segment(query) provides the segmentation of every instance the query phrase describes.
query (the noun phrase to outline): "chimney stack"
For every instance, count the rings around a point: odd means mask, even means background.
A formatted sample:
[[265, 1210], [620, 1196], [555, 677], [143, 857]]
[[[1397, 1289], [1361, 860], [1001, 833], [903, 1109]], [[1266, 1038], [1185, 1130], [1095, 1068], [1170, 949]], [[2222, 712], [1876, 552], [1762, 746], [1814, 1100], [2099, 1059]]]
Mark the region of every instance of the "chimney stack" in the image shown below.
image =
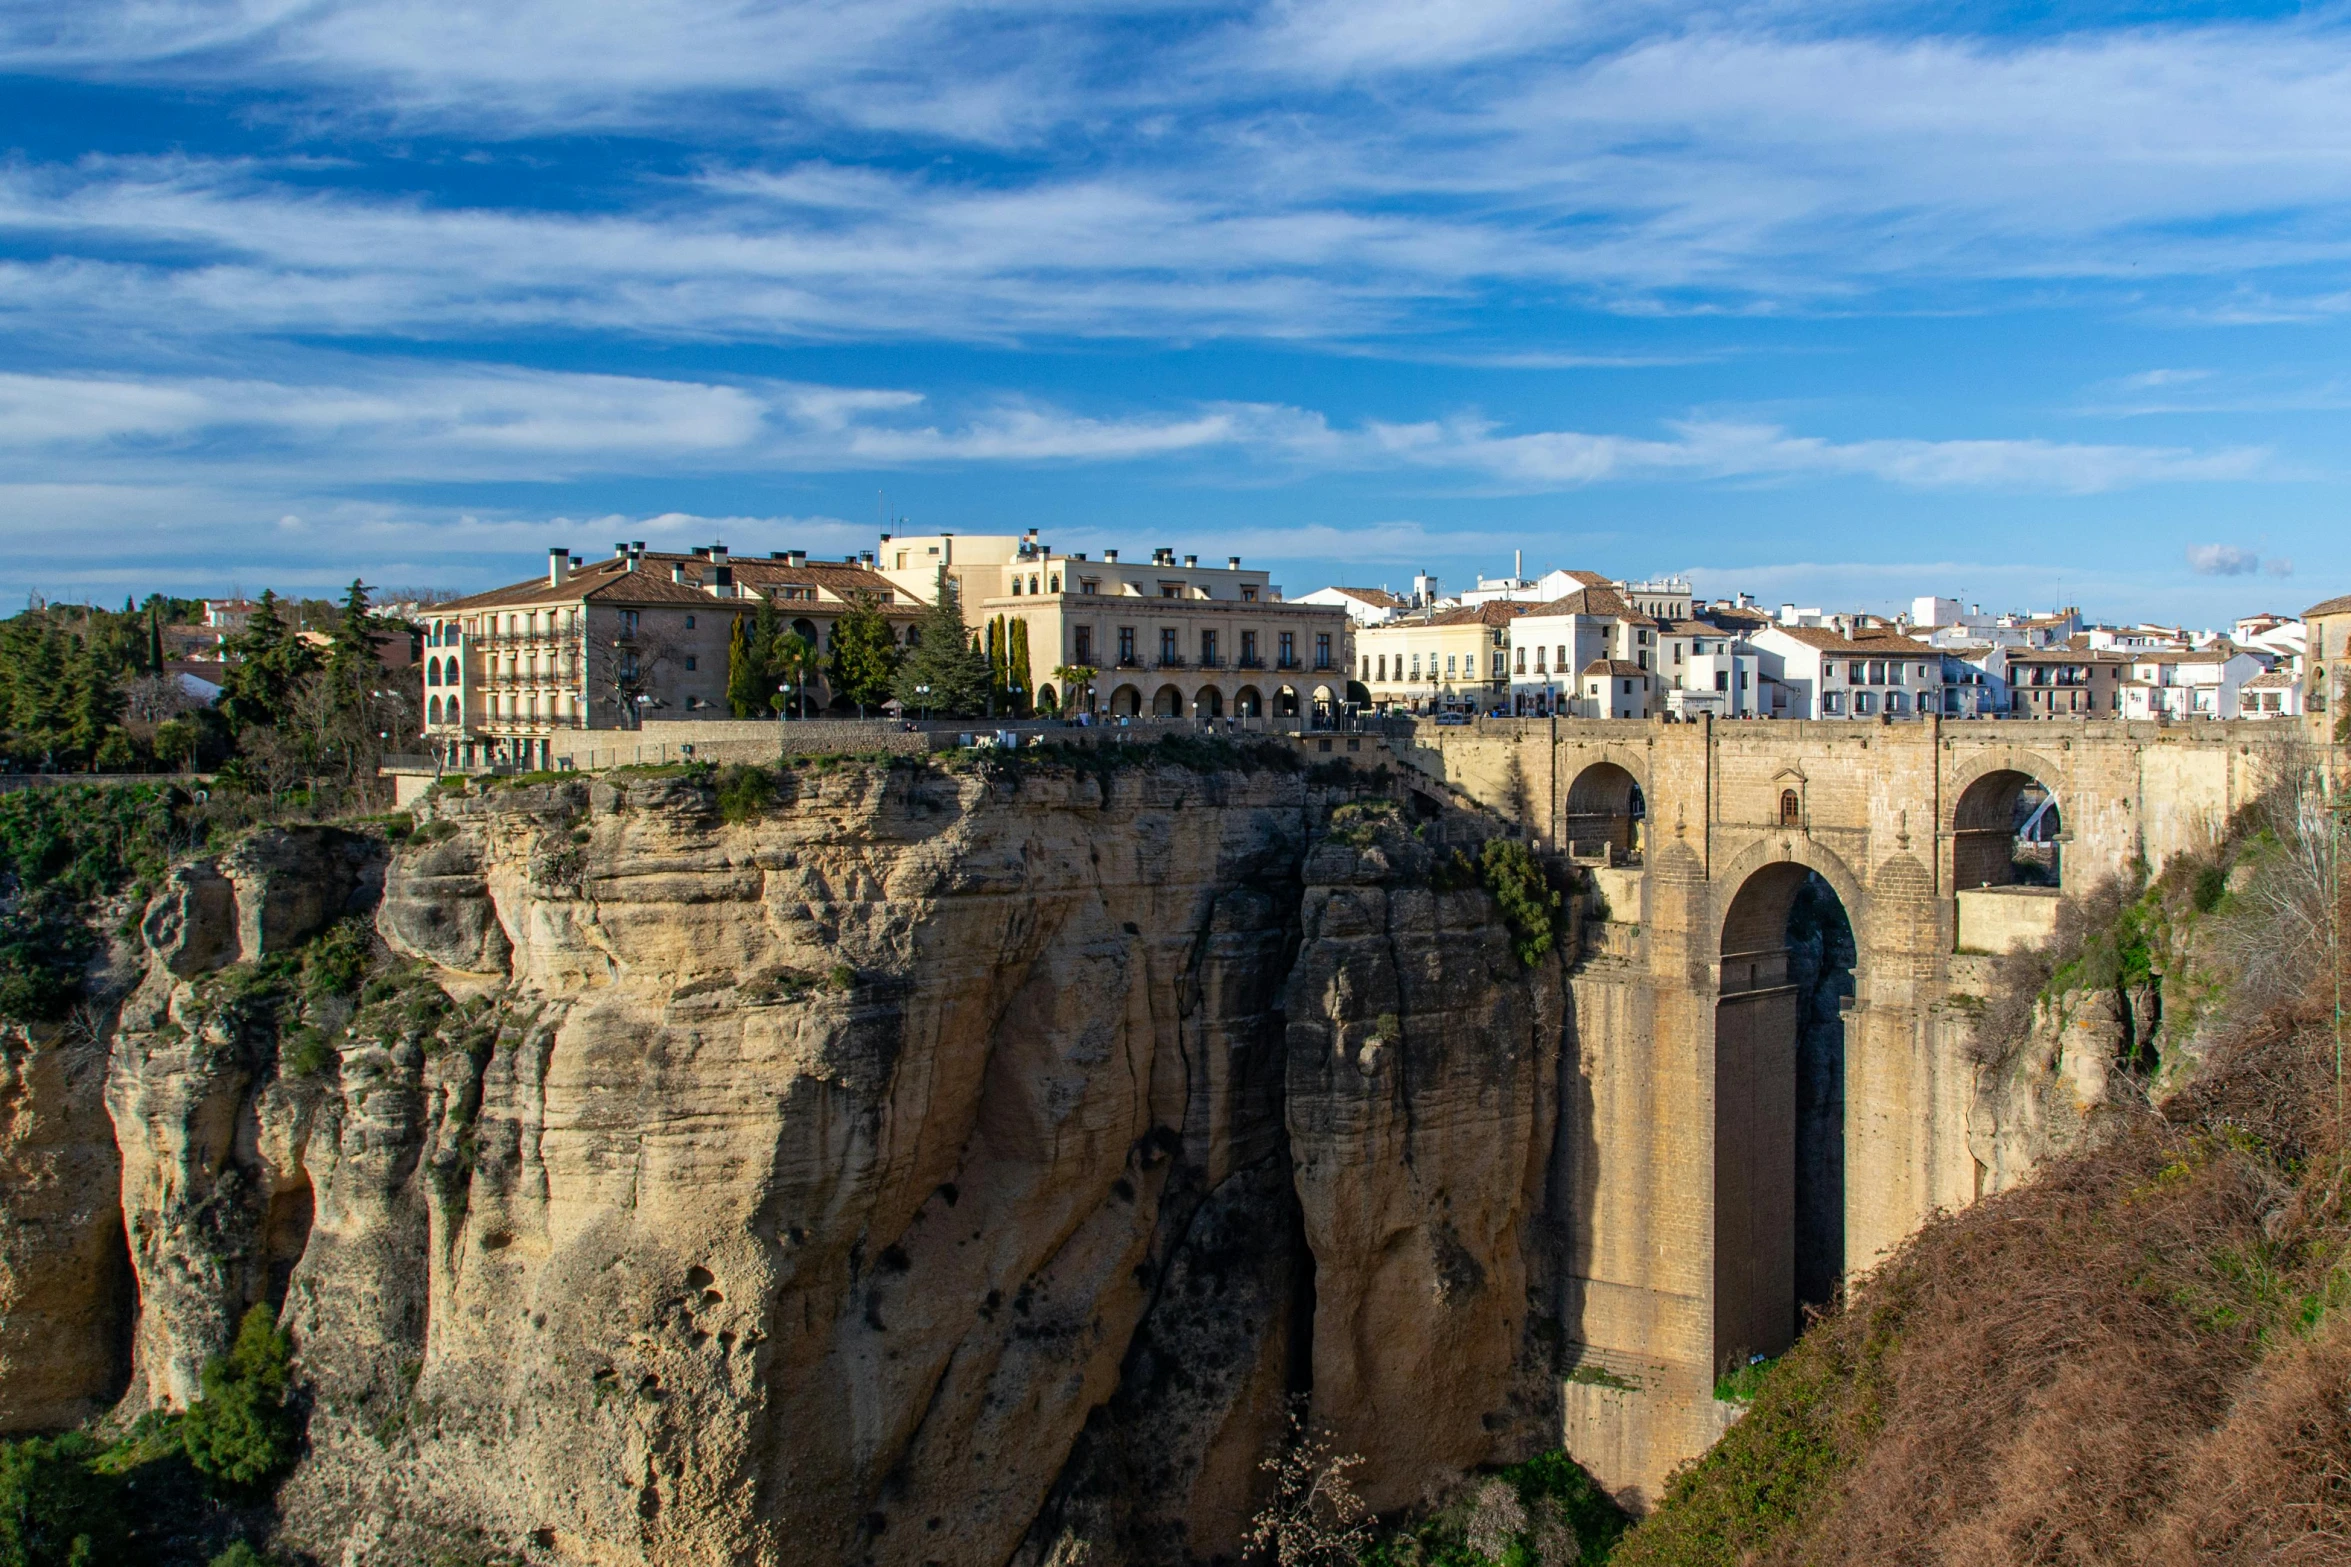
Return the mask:
[[549, 556], [549, 585], [553, 587], [562, 585], [570, 573], [571, 558], [568, 546], [550, 547]]
[[1111, 564], [1119, 563], [1119, 551], [1113, 547], [1103, 551], [1103, 562]]
[[1184, 559], [1184, 564], [1187, 569], [1197, 569], [1198, 555], [1196, 554], [1187, 554]]
[[629, 550], [626, 541], [616, 541], [613, 547], [613, 559], [623, 559], [628, 556]]
[[785, 559], [788, 566], [796, 568], [805, 566], [807, 557], [805, 550], [793, 549], [785, 551]]
[[671, 581], [684, 586], [687, 582], [685, 566], [682, 562], [673, 562], [671, 568]]
[[1228, 557], [1228, 569], [1236, 571], [1240, 569], [1241, 563], [1241, 557], [1236, 555]]

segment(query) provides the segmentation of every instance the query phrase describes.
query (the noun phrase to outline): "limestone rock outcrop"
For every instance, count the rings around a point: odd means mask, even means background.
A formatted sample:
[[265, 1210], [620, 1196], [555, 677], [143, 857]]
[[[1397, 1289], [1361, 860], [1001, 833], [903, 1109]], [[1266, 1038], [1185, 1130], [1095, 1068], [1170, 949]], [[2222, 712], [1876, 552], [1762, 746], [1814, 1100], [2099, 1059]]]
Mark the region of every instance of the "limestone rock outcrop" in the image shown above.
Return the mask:
[[0, 1029], [0, 1231], [0, 1430], [38, 1430], [78, 1424], [96, 1414], [122, 1390], [131, 1297], [120, 1200], [120, 1162], [104, 1100], [107, 1044], [80, 1025], [65, 1024]]
[[[297, 1344], [308, 1450], [279, 1495], [286, 1545], [358, 1567], [467, 1550], [592, 1563], [1188, 1563], [1233, 1552], [1265, 1492], [1260, 1464], [1298, 1398], [1353, 1451], [1376, 1502], [1555, 1441], [1534, 1320], [1565, 1002], [1560, 958], [1526, 965], [1475, 875], [1429, 890], [1439, 859], [1493, 827], [1434, 808], [1416, 830], [1391, 804], [1335, 839], [1330, 808], [1377, 785], [1311, 780], [1294, 766], [1128, 764], [785, 769], [772, 804], [725, 808], [706, 774], [653, 771], [433, 797], [404, 845], [321, 829], [273, 831], [170, 873], [137, 922], [137, 955], [102, 1038], [13, 1036], [0, 1051], [0, 1157], [13, 1181], [0, 1237], [0, 1371], [13, 1430], [81, 1418], [126, 1385], [122, 1408], [183, 1407], [250, 1302], [273, 1302]], [[384, 947], [364, 977], [331, 962], [363, 912]], [[75, 1312], [103, 1325], [33, 1371], [23, 1356]]]

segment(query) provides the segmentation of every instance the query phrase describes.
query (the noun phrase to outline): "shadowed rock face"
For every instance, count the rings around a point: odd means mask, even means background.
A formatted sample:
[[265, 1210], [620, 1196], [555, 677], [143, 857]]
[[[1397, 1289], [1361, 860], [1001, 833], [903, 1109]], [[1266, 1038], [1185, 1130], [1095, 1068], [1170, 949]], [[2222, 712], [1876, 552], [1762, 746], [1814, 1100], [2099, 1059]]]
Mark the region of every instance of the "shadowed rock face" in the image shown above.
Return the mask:
[[[1483, 891], [1428, 892], [1431, 848], [1398, 825], [1342, 845], [1323, 836], [1328, 801], [1296, 772], [1145, 768], [987, 776], [855, 767], [788, 774], [786, 798], [754, 821], [723, 822], [701, 781], [625, 775], [435, 802], [424, 832], [383, 866], [338, 837], [282, 837], [178, 874], [147, 911], [145, 975], [124, 1001], [104, 1084], [140, 1301], [132, 1403], [183, 1404], [246, 1303], [280, 1296], [310, 1395], [309, 1454], [280, 1495], [291, 1543], [352, 1563], [414, 1561], [456, 1538], [563, 1562], [1186, 1562], [1233, 1550], [1260, 1498], [1259, 1459], [1306, 1388], [1380, 1505], [1415, 1497], [1431, 1477], [1540, 1446], [1549, 1426], [1526, 1330], [1563, 1016], [1561, 969], [1520, 964]], [[304, 1002], [334, 1047], [296, 1070], [237, 988], [256, 956], [288, 952], [375, 890], [376, 930], [415, 973], [346, 1001]], [[68, 1274], [64, 1250], [25, 1275]]]

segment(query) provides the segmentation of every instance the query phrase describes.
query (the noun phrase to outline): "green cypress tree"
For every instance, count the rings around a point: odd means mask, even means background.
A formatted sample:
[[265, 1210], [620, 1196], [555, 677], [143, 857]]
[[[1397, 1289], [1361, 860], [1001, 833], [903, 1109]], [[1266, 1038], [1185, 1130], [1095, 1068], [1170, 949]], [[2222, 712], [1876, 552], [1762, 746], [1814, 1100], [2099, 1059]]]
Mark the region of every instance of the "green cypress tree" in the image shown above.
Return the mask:
[[1007, 617], [999, 614], [988, 623], [988, 649], [990, 668], [991, 690], [995, 700], [992, 707], [1008, 705], [1009, 667]]
[[755, 653], [746, 619], [738, 614], [734, 620], [729, 639], [727, 693], [730, 709], [737, 718], [749, 718], [762, 715], [769, 709], [765, 660]]
[[1010, 643], [1008, 662], [1009, 683], [1014, 689], [1015, 711], [1022, 717], [1033, 713], [1036, 694], [1030, 662], [1029, 627], [1027, 619], [1014, 619], [1009, 627]]
[[165, 650], [159, 604], [151, 598], [148, 608], [147, 623], [147, 673], [162, 674], [166, 663]]

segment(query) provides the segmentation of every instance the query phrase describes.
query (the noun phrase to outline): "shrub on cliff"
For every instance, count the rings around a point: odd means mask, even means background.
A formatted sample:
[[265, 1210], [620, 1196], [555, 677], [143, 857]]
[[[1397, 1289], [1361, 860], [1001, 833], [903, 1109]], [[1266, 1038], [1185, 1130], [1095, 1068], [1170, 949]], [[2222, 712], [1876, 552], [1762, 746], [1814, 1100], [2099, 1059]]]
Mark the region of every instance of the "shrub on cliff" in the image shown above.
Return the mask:
[[736, 764], [723, 767], [716, 776], [715, 802], [722, 821], [733, 823], [755, 820], [773, 807], [777, 797], [776, 777], [768, 768], [745, 764]]
[[291, 1345], [266, 1304], [256, 1304], [245, 1314], [230, 1352], [209, 1362], [202, 1373], [202, 1396], [191, 1406], [181, 1424], [182, 1439], [191, 1465], [222, 1489], [252, 1492], [263, 1489], [293, 1463], [297, 1447], [295, 1419], [286, 1402]]
[[1523, 963], [1531, 966], [1552, 949], [1562, 914], [1562, 896], [1551, 887], [1541, 865], [1531, 849], [1522, 841], [1497, 837], [1486, 840], [1480, 855], [1480, 870], [1486, 886], [1497, 901], [1514, 937], [1514, 948]]

